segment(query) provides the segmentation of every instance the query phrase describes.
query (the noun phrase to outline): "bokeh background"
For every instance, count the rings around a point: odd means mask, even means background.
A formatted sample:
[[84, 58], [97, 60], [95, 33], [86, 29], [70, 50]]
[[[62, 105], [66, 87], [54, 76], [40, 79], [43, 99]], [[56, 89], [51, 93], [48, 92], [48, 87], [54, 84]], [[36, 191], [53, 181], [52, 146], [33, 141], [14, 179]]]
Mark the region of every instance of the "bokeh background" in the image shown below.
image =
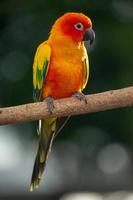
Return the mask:
[[[10, 126], [0, 126], [0, 199], [36, 199], [57, 200], [61, 199], [66, 200], [86, 200], [85, 196], [80, 198], [80, 194], [75, 198], [70, 196], [62, 198], [63, 195], [72, 192], [93, 192], [94, 196], [88, 196], [87, 199], [103, 199], [103, 196], [95, 196], [95, 193], [107, 194], [106, 199], [128, 199], [128, 190], [132, 193], [133, 185], [133, 108], [126, 108], [116, 110], [96, 113], [80, 116], [71, 117], [69, 122], [56, 139], [47, 165], [44, 178], [38, 190], [31, 194], [28, 190], [35, 156], [37, 148], [37, 137], [34, 122]], [[90, 60], [90, 78], [85, 93], [93, 93], [130, 86], [133, 84], [133, 1], [115, 0], [106, 1], [80, 0], [19, 0], [0, 0], [0, 107], [17, 105], [32, 102], [32, 68], [33, 58], [38, 44], [47, 39], [51, 27], [55, 20], [64, 13], [69, 11], [82, 12], [89, 16], [93, 20], [93, 25], [96, 35], [96, 40], [94, 46], [88, 49]], [[126, 193], [117, 192], [112, 194], [109, 193], [115, 191], [127, 191]], [[133, 199], [132, 194], [130, 199]]]

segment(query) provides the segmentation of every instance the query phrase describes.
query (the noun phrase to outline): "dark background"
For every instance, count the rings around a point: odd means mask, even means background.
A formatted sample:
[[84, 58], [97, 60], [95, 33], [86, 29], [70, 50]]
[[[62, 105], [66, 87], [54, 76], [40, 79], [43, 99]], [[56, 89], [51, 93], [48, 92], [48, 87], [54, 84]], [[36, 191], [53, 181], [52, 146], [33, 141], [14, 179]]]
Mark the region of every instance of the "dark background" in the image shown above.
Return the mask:
[[[124, 108], [121, 109], [80, 116], [71, 117], [69, 122], [56, 139], [46, 169], [45, 176], [39, 189], [31, 195], [28, 190], [33, 165], [37, 147], [37, 137], [34, 123], [29, 123], [17, 125], [0, 127], [0, 199], [4, 198], [17, 199], [21, 198], [46, 199], [59, 199], [61, 195], [68, 192], [79, 191], [108, 192], [118, 190], [133, 190], [133, 184], [133, 108]], [[51, 26], [57, 18], [66, 12], [82, 12], [91, 18], [96, 35], [96, 40], [94, 46], [88, 50], [90, 61], [90, 78], [85, 93], [94, 93], [103, 91], [131, 86], [133, 81], [133, 1], [120, 1], [114, 0], [110, 1], [76, 0], [25, 0], [21, 1], [13, 0], [0, 0], [0, 103], [1, 107], [12, 106], [32, 102], [32, 65], [35, 52], [38, 45], [43, 41], [47, 39]]]

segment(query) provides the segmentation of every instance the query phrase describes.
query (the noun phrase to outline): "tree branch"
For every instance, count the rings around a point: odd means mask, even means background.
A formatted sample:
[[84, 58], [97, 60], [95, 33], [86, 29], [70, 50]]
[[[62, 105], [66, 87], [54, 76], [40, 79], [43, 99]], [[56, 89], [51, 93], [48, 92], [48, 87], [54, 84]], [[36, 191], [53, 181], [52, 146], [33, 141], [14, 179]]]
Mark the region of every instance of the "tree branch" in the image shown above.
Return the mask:
[[129, 106], [133, 106], [133, 85], [132, 87], [124, 88], [122, 89], [109, 91], [96, 94], [88, 95], [86, 95], [87, 100], [87, 104], [85, 104], [82, 100], [81, 102], [74, 97], [67, 98], [54, 101], [55, 108], [52, 115], [49, 115], [46, 102], [33, 103], [16, 106], [12, 107], [2, 108], [0, 110], [0, 125], [8, 124], [12, 124], [26, 122], [40, 119], [44, 118], [44, 119], [49, 117], [50, 116], [59, 116], [57, 117], [72, 115], [76, 115], [81, 114], [90, 113], [108, 110], [118, 108]]

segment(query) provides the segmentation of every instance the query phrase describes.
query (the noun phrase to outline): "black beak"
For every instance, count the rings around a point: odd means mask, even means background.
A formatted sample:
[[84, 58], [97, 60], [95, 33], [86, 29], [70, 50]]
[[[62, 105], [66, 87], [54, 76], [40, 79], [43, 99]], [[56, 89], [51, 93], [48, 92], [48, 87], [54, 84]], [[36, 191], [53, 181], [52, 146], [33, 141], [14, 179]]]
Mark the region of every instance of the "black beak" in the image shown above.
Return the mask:
[[88, 28], [90, 29], [87, 29], [84, 35], [83, 40], [84, 41], [90, 41], [90, 45], [92, 45], [95, 39], [95, 33], [92, 28]]

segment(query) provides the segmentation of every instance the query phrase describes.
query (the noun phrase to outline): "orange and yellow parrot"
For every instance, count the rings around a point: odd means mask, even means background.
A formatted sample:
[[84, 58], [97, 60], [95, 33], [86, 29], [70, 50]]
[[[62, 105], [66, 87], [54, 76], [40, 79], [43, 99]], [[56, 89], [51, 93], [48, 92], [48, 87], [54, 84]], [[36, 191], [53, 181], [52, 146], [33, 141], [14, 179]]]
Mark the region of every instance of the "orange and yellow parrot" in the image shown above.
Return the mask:
[[[65, 14], [56, 20], [51, 30], [48, 40], [41, 43], [37, 49], [34, 60], [33, 69], [33, 86], [34, 88], [33, 93], [35, 102], [46, 100], [49, 112], [52, 113], [54, 106], [53, 100], [67, 97], [74, 96], [80, 100], [86, 101], [85, 97], [82, 91], [85, 87], [87, 83], [89, 74], [89, 66], [87, 53], [84, 45], [84, 41], [89, 41], [91, 45], [95, 38], [95, 34], [92, 28], [92, 23], [89, 17], [81, 13], [70, 12]], [[39, 186], [46, 163], [48, 156], [50, 150], [55, 136], [61, 129], [66, 122], [68, 118], [63, 118], [51, 117], [44, 120], [39, 120], [38, 126], [37, 130], [39, 135], [39, 145], [37, 155], [35, 161], [30, 187], [30, 191], [32, 191]]]

